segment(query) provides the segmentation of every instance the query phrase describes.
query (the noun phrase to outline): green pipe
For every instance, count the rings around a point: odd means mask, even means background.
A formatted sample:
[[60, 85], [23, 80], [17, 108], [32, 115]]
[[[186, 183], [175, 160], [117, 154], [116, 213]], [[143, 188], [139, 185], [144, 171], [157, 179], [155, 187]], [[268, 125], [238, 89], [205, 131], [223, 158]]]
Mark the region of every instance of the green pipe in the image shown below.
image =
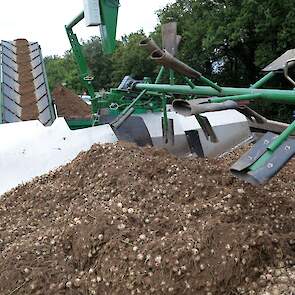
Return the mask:
[[161, 80], [165, 71], [165, 67], [163, 66], [162, 65], [155, 81], [155, 84], [159, 84], [160, 80]]
[[192, 89], [193, 89], [197, 86], [191, 81], [192, 80], [186, 77], [184, 77], [184, 79], [191, 88]]
[[148, 90], [143, 90], [132, 102], [132, 103], [127, 106], [121, 113], [119, 116], [122, 116], [128, 112], [129, 110], [130, 109], [142, 98], [147, 91]]
[[174, 71], [170, 69], [169, 72], [169, 79], [170, 85], [175, 85], [175, 75]]
[[287, 140], [290, 135], [292, 135], [295, 130], [295, 121], [293, 121], [293, 123], [288, 126], [277, 138], [273, 143], [271, 143], [267, 150], [249, 169], [252, 171], [254, 171], [258, 169], [264, 165], [272, 156], [275, 151]]
[[200, 78], [200, 82], [201, 81], [205, 84], [212, 87], [213, 88], [219, 92], [222, 92], [222, 88], [210, 80], [204, 77], [205, 76], [200, 76], [199, 80]]
[[91, 97], [91, 111], [92, 115], [96, 114], [98, 110], [98, 99], [96, 98], [94, 88], [91, 80], [87, 80], [86, 78], [90, 76], [90, 71], [87, 65], [86, 59], [84, 55], [82, 47], [78, 40], [77, 36], [73, 31], [73, 27], [77, 25], [84, 17], [84, 12], [81, 12], [71, 23], [66, 26], [65, 27], [74, 55], [74, 57], [78, 65], [80, 72], [80, 77], [82, 82], [88, 93]]
[[269, 72], [268, 74], [263, 77], [258, 81], [254, 84], [249, 87], [252, 89], [256, 89], [261, 87], [267, 83], [269, 81], [275, 76], [275, 72]]
[[228, 96], [221, 98], [214, 98], [210, 99], [210, 102], [213, 103], [220, 103], [224, 102], [228, 100], [239, 101], [251, 100], [255, 100], [263, 97], [263, 95], [262, 93], [258, 93], [256, 94], [250, 94], [240, 95], [232, 96]]
[[295, 121], [292, 122], [279, 136], [267, 149], [273, 152], [282, 144], [283, 144], [283, 142], [287, 140], [290, 135], [292, 135], [295, 130]]
[[203, 86], [199, 86], [193, 89], [190, 86], [184, 85], [151, 84], [146, 84], [140, 83], [136, 85], [136, 89], [141, 90], [153, 91], [163, 93], [168, 93], [190, 95], [197, 95], [206, 97], [213, 96], [217, 96], [219, 97], [252, 94], [251, 95], [259, 93], [263, 95], [262, 99], [270, 102], [277, 103], [281, 102], [284, 103], [295, 104], [295, 90], [285, 90], [263, 89], [237, 88], [225, 87], [222, 88], [222, 92], [217, 91], [211, 87]]
[[82, 20], [84, 19], [84, 11], [82, 12], [70, 23], [66, 26], [67, 29], [71, 29], [76, 25]]

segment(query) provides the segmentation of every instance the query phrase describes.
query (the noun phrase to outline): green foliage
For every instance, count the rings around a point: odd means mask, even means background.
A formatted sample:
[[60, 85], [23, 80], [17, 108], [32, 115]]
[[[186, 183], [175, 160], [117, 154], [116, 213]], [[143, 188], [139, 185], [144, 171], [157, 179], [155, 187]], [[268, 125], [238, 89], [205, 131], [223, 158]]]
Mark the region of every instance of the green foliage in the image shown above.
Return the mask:
[[[179, 32], [183, 38], [179, 56], [186, 62], [199, 70], [205, 75], [226, 86], [243, 86], [247, 87], [261, 76], [260, 69], [268, 64], [287, 50], [293, 48], [295, 43], [295, 7], [293, 1], [281, 0], [178, 0], [174, 3], [166, 6], [163, 10], [157, 13], [163, 22], [174, 20], [178, 22]], [[267, 116], [274, 118], [290, 119], [290, 113], [293, 107], [283, 106], [276, 107], [263, 105], [258, 108]], [[289, 83], [287, 87], [291, 88]]]
[[48, 78], [49, 87], [51, 91], [59, 84], [65, 85], [65, 86], [78, 92], [80, 92], [82, 88], [82, 84], [80, 80], [79, 75], [78, 69], [71, 52], [66, 52], [63, 57], [55, 56], [49, 56], [44, 59], [46, 70]]
[[119, 42], [116, 50], [112, 57], [112, 63], [113, 67], [112, 80], [113, 84], [117, 85], [121, 81], [124, 76], [129, 75], [136, 79], [141, 79], [145, 77], [145, 76], [154, 78], [156, 76], [156, 72], [157, 66], [149, 58], [149, 53], [138, 46], [140, 42], [144, 37], [144, 33], [141, 31], [123, 37], [121, 42]]
[[[159, 67], [149, 59], [147, 52], [139, 47], [139, 43], [143, 38], [143, 32], [140, 31], [123, 37], [122, 40], [117, 42], [117, 49], [113, 55], [105, 55], [102, 50], [102, 44], [99, 37], [93, 37], [89, 40], [82, 43], [83, 50], [90, 70], [94, 77], [93, 85], [96, 90], [104, 89], [108, 89], [111, 87], [116, 87], [122, 80], [124, 76], [129, 75], [136, 79], [142, 79], [146, 76], [151, 77], [156, 77], [156, 71]], [[76, 63], [74, 60], [73, 54], [70, 50], [63, 57], [55, 56], [45, 57], [45, 64], [47, 71], [50, 89], [52, 89], [59, 84], [64, 84], [69, 88], [74, 90], [77, 92], [83, 92], [83, 87], [79, 78], [80, 74]]]
[[[164, 23], [173, 20], [178, 22], [178, 30], [182, 38], [178, 56], [182, 60], [198, 70], [205, 75], [224, 86], [243, 86], [247, 87], [261, 76], [260, 69], [269, 63], [287, 50], [293, 48], [295, 43], [295, 5], [290, 0], [177, 0], [158, 12], [160, 22]], [[90, 69], [95, 77], [94, 84], [96, 90], [117, 86], [125, 75], [130, 75], [137, 79], [141, 79], [146, 76], [154, 78], [159, 68], [155, 63], [150, 60], [146, 51], [141, 49], [138, 45], [144, 32], [140, 31], [123, 37], [118, 43], [116, 52], [111, 56], [103, 55], [100, 38], [95, 37], [83, 43], [84, 50]], [[71, 52], [67, 52], [63, 57], [46, 57], [46, 64], [50, 87], [54, 87], [57, 83], [66, 83], [67, 87], [71, 88], [77, 91], [82, 91], [82, 86], [79, 80], [79, 74]], [[292, 107], [281, 106], [277, 107], [263, 105], [256, 108], [272, 118], [281, 118], [288, 121]], [[159, 24], [151, 36], [160, 44], [161, 29]], [[287, 82], [284, 87], [292, 87]]]
[[111, 60], [111, 56], [104, 54], [102, 50], [102, 45], [101, 41], [99, 37], [92, 37], [91, 39], [83, 43], [84, 51], [87, 62], [90, 69], [94, 77], [93, 85], [95, 89], [107, 89], [112, 86], [111, 81], [112, 74], [113, 70], [113, 65]]
[[[178, 21], [180, 33], [183, 37], [180, 55], [185, 61], [198, 68], [205, 74], [210, 74], [225, 84], [248, 85], [258, 78], [260, 69], [288, 49], [292, 48], [295, 42], [294, 30], [295, 14], [295, 8], [291, 1], [282, 0], [178, 0], [173, 4], [169, 5], [158, 13], [163, 23], [172, 19]], [[214, 65], [219, 62], [218, 75], [216, 75]]]

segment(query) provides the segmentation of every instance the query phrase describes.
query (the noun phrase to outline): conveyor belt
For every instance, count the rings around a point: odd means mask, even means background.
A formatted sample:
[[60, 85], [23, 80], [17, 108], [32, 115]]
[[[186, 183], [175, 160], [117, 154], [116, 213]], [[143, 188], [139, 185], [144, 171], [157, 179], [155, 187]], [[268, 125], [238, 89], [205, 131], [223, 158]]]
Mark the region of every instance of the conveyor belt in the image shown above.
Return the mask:
[[[0, 94], [0, 123], [9, 123], [27, 120], [38, 119], [43, 125], [48, 126], [52, 124], [56, 117], [51, 97], [49, 92], [46, 74], [40, 47], [38, 43], [30, 43], [25, 40], [10, 41], [1, 41], [0, 46], [0, 79], [1, 83]], [[27, 80], [24, 85], [24, 77]], [[31, 105], [36, 103], [36, 106]], [[32, 109], [32, 113], [28, 115], [31, 111]], [[26, 77], [23, 76], [27, 73]]]

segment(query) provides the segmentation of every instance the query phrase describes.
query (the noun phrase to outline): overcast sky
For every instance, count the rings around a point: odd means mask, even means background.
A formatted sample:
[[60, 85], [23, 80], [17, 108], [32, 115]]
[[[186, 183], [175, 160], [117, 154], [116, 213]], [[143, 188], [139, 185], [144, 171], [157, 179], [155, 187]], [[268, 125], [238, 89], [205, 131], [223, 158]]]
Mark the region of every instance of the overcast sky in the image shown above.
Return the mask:
[[[37, 41], [42, 46], [43, 56], [58, 54], [62, 55], [70, 46], [65, 33], [64, 26], [83, 10], [83, 0], [6, 0], [1, 1], [0, 26], [0, 40], [13, 40], [17, 38], [25, 38], [31, 41]], [[120, 0], [121, 6], [119, 12], [118, 30], [117, 37], [136, 31], [143, 28], [146, 33], [151, 32], [157, 23], [156, 10], [163, 7], [168, 3], [173, 2], [173, 0]], [[91, 36], [100, 34], [98, 28], [86, 28], [83, 21], [75, 30], [79, 38], [87, 39]]]

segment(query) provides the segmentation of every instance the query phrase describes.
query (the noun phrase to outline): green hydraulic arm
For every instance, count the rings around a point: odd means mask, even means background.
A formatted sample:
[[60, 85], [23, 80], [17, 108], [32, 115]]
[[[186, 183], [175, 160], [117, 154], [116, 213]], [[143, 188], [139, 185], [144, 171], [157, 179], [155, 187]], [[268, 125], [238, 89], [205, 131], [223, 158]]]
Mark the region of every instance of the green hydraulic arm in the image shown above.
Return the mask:
[[65, 27], [73, 52], [74, 56], [79, 68], [80, 74], [80, 78], [89, 95], [91, 98], [92, 114], [95, 114], [97, 111], [97, 101], [95, 98], [95, 93], [94, 88], [92, 82], [94, 78], [91, 74], [89, 69], [87, 65], [86, 59], [83, 53], [82, 47], [78, 40], [77, 36], [73, 31], [73, 27], [77, 25], [80, 21], [84, 19], [84, 12], [82, 12], [69, 24]]
[[[66, 32], [69, 39], [74, 56], [79, 68], [80, 73], [80, 77], [83, 84], [91, 98], [92, 114], [96, 114], [98, 110], [98, 100], [96, 97], [94, 88], [92, 83], [94, 79], [88, 67], [86, 59], [84, 55], [82, 47], [78, 40], [77, 35], [73, 32], [73, 28], [80, 22], [85, 18], [84, 12], [81, 12], [77, 17], [72, 20], [69, 24], [65, 26]], [[99, 0], [100, 12], [101, 20], [102, 22], [100, 26], [102, 44], [104, 53], [108, 54], [113, 52], [115, 48], [116, 42], [116, 34], [119, 4], [119, 0]]]

